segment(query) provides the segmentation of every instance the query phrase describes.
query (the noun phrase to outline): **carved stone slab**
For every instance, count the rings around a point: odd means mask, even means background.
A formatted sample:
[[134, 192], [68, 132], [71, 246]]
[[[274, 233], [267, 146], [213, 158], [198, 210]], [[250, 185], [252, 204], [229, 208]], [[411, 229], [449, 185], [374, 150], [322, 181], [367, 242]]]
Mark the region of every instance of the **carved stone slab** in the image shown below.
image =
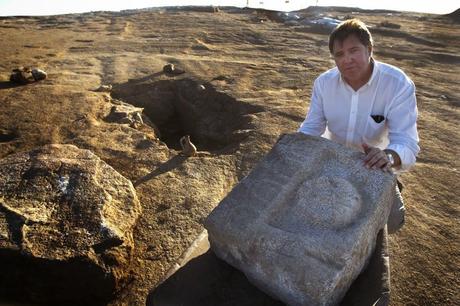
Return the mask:
[[221, 258], [244, 272], [251, 282], [264, 291], [290, 305], [333, 305], [339, 303], [354, 280], [362, 270], [373, 251], [377, 234], [385, 225], [393, 200], [396, 179], [394, 175], [364, 168], [362, 154], [323, 138], [309, 136], [299, 133], [284, 135], [261, 162], [228, 195], [209, 216], [205, 222], [212, 250]]

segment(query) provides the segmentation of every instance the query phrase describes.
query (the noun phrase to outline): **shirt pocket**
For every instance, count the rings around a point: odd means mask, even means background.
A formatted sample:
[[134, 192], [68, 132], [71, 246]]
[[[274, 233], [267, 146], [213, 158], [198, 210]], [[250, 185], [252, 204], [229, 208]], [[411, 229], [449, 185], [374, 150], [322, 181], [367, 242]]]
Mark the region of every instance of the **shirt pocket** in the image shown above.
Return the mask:
[[386, 139], [388, 134], [387, 129], [386, 119], [378, 123], [370, 116], [369, 117], [367, 121], [365, 134], [365, 138], [368, 143], [368, 144], [376, 146], [380, 144]]

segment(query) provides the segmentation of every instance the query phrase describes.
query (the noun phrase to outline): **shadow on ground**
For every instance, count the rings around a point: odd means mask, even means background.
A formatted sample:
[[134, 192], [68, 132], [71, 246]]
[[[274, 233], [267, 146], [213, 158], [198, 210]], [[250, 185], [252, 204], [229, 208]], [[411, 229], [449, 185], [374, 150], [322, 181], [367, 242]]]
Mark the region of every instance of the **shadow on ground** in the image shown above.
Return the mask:
[[[272, 298], [261, 291], [251, 284], [244, 274], [218, 258], [209, 249], [206, 253], [193, 259], [150, 293], [147, 299], [146, 306], [154, 306], [179, 305], [186, 306], [201, 305], [218, 306], [228, 305], [267, 306], [284, 305], [283, 303]], [[371, 305], [382, 306], [389, 304], [389, 291], [390, 285], [387, 234], [382, 229], [377, 238], [376, 248], [366, 268], [353, 283], [340, 305], [345, 306], [367, 306]]]
[[183, 163], [187, 158], [187, 156], [177, 155], [165, 162], [159, 166], [152, 172], [143, 177], [139, 178], [138, 180], [134, 182], [134, 187], [136, 187], [143, 183], [152, 179], [161, 174], [165, 173], [174, 169]]
[[0, 81], [0, 90], [5, 89], [7, 89], [16, 87], [21, 86], [25, 86], [20, 84], [19, 84], [11, 82], [12, 81]]
[[275, 306], [284, 304], [273, 299], [258, 289], [249, 282], [244, 274], [216, 257], [213, 251], [209, 250], [200, 256], [193, 259], [156, 289], [150, 293], [147, 299], [146, 305], [150, 306], [179, 305], [188, 306], [197, 305], [207, 306], [228, 305], [238, 305], [242, 306], [257, 305]]

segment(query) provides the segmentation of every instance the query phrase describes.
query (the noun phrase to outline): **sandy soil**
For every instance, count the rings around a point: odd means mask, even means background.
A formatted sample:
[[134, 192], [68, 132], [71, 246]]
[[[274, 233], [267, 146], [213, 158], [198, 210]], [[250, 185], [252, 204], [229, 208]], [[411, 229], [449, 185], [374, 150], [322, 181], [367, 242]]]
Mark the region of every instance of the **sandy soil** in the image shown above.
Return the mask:
[[[148, 296], [184, 258], [189, 247], [202, 231], [202, 221], [212, 209], [272, 146], [280, 134], [295, 131], [305, 115], [313, 81], [320, 73], [333, 66], [327, 47], [327, 32], [300, 25], [288, 25], [279, 21], [275, 15], [253, 10], [223, 9], [219, 12], [194, 9], [117, 12], [27, 18], [23, 17], [0, 18], [0, 157], [48, 143], [70, 143], [93, 151], [134, 183], [144, 210], [135, 231], [136, 252], [132, 267], [132, 278], [110, 305], [145, 305]], [[391, 269], [391, 305], [455, 305], [460, 301], [460, 237], [459, 216], [460, 182], [458, 157], [460, 138], [459, 128], [460, 34], [458, 15], [454, 18], [411, 13], [331, 9], [327, 11], [318, 9], [299, 12], [301, 18], [315, 18], [321, 14], [341, 19], [351, 16], [360, 18], [371, 26], [376, 44], [375, 59], [400, 66], [416, 83], [419, 112], [418, 125], [422, 148], [416, 168], [402, 176], [407, 213], [406, 225], [401, 232], [389, 238]], [[144, 112], [156, 126], [133, 127], [106, 121], [114, 98], [145, 108]], [[23, 86], [13, 86], [8, 82], [10, 70], [25, 65], [42, 68], [48, 72], [47, 80]], [[197, 157], [185, 158], [178, 155], [178, 136], [189, 133], [201, 152]], [[250, 289], [222, 293], [229, 295], [241, 295], [259, 305], [277, 302]], [[173, 76], [162, 73], [162, 66], [169, 62], [185, 70], [185, 74]], [[181, 94], [192, 98], [195, 106], [185, 110], [180, 102]], [[113, 84], [112, 95], [93, 91], [102, 84]], [[239, 276], [231, 280], [241, 285], [246, 281]], [[199, 84], [205, 85], [205, 92], [200, 93]], [[225, 300], [217, 300], [216, 304], [225, 304]]]

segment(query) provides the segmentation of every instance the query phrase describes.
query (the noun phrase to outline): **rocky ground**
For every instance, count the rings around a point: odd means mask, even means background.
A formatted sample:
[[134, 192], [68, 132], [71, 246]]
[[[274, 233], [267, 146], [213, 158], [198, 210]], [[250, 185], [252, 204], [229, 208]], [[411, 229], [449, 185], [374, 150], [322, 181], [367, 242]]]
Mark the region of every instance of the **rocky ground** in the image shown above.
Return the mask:
[[[172, 8], [115, 13], [103, 12], [43, 17], [1, 17], [0, 25], [0, 158], [50, 143], [72, 144], [91, 151], [134, 183], [143, 211], [134, 232], [135, 250], [129, 283], [109, 305], [144, 305], [150, 293], [173, 272], [178, 263], [188, 256], [187, 249], [203, 231], [202, 221], [217, 204], [272, 146], [281, 133], [294, 132], [303, 119], [308, 106], [312, 83], [319, 74], [334, 65], [327, 47], [327, 30], [285, 21], [275, 13], [245, 9], [224, 8], [219, 11], [199, 8]], [[358, 17], [371, 26], [375, 41], [375, 58], [402, 68], [416, 83], [419, 112], [420, 153], [417, 166], [410, 172], [402, 175], [408, 219], [403, 230], [389, 239], [391, 270], [392, 305], [445, 305], [458, 303], [460, 288], [460, 230], [458, 226], [460, 189], [458, 153], [460, 140], [459, 130], [460, 32], [458, 12], [450, 16], [334, 8], [328, 10], [319, 8], [297, 12], [302, 19], [328, 16], [339, 19]], [[40, 67], [48, 73], [47, 80], [14, 87], [9, 81], [9, 73], [18, 66]], [[143, 124], [134, 124], [114, 118], [111, 113], [120, 101], [144, 108]], [[179, 138], [188, 133], [200, 152], [196, 156], [187, 158], [179, 154]], [[163, 65], [172, 63], [186, 72], [179, 75], [163, 73]], [[259, 292], [252, 289], [235, 292], [250, 299]], [[102, 84], [112, 84], [112, 93], [94, 91]], [[262, 295], [255, 303], [267, 304], [270, 299]], [[244, 278], [233, 278], [231, 282], [245, 282]]]

